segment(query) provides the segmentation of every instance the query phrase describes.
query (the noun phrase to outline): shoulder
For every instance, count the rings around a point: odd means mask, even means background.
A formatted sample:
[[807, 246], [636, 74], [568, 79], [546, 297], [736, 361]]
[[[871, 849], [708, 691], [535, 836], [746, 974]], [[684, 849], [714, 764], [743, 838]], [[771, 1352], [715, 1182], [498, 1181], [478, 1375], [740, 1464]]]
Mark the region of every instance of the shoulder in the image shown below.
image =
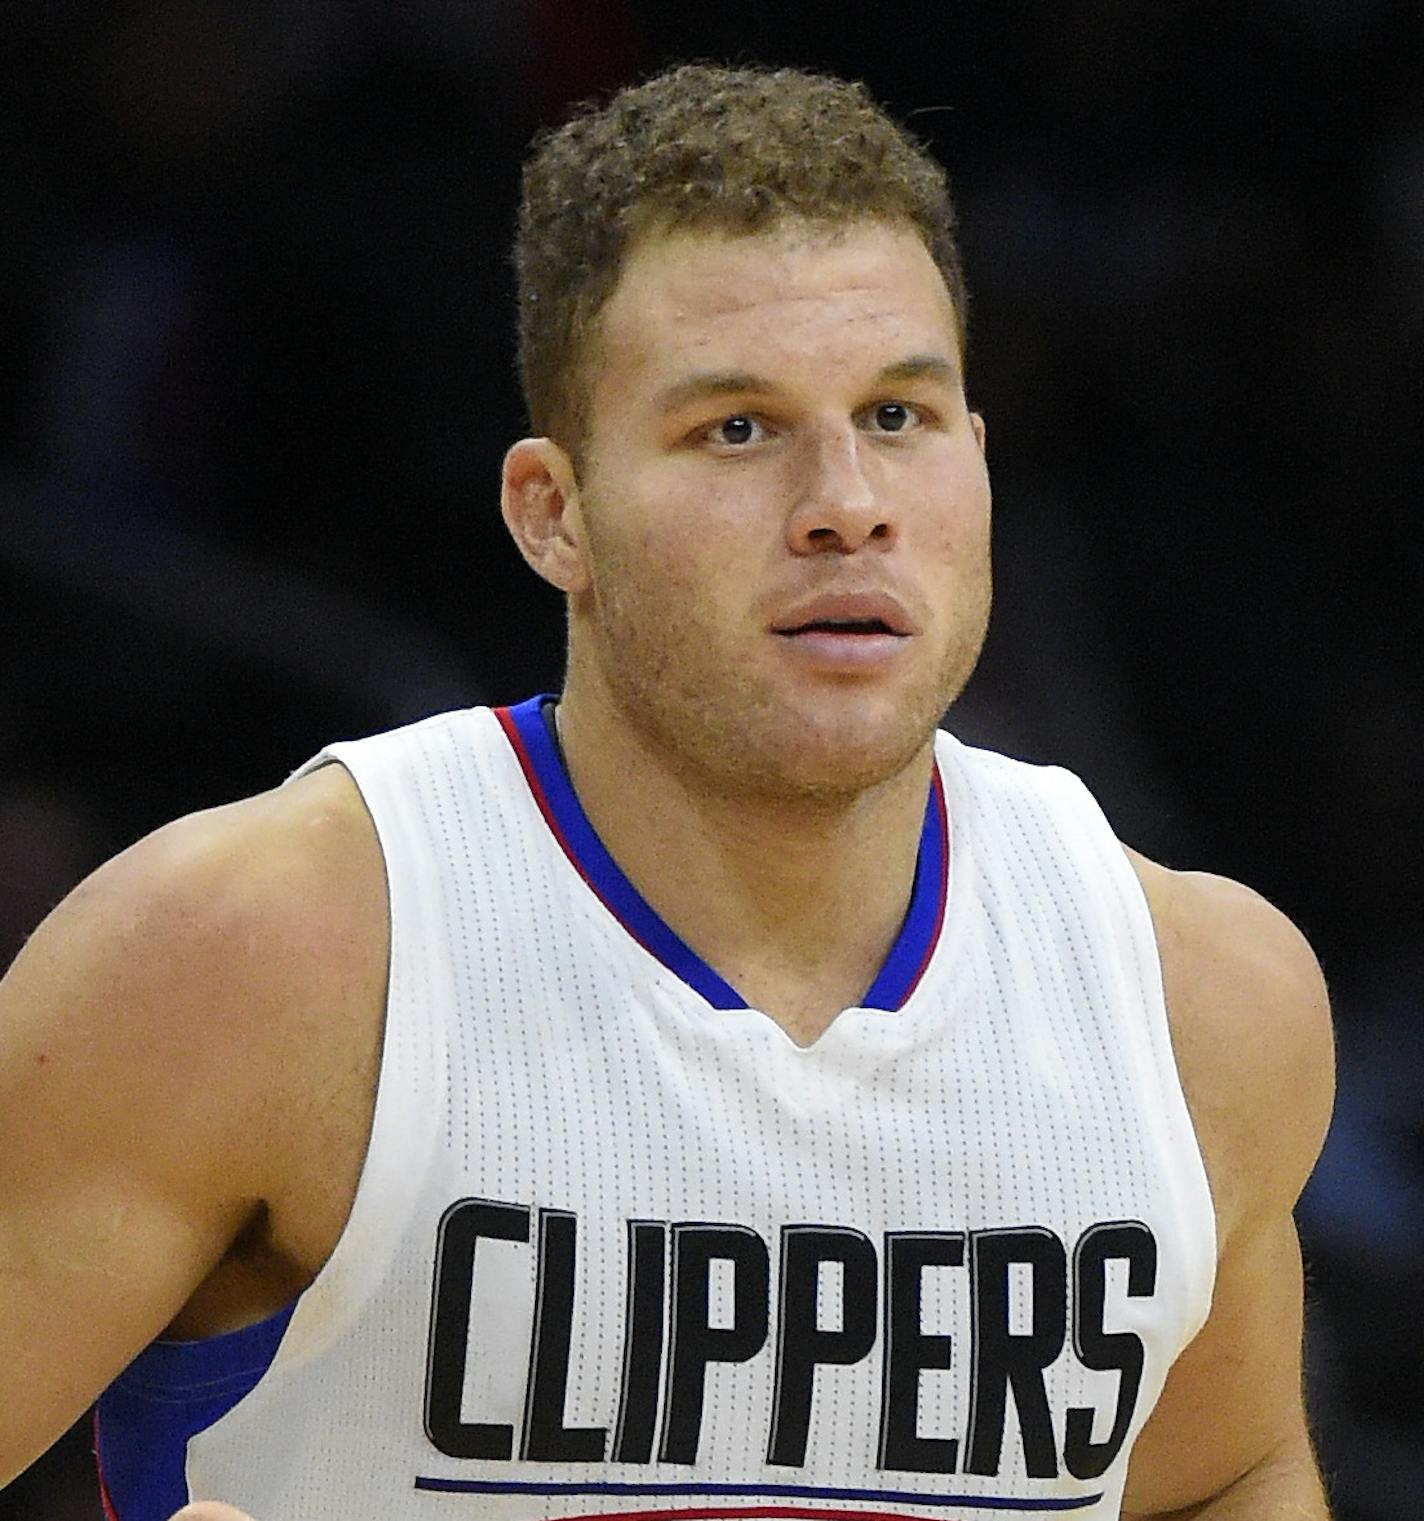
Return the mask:
[[166, 1153], [158, 1165], [243, 1177], [245, 1191], [256, 1194], [284, 1138], [260, 1120], [278, 1113], [265, 1096], [326, 1057], [328, 1041], [307, 1039], [369, 999], [385, 973], [385, 898], [379, 846], [353, 783], [339, 767], [327, 766], [289, 786], [169, 824], [114, 858], [75, 890], [36, 932], [5, 979], [1, 1008], [11, 1041], [21, 1038], [47, 1072], [54, 1105], [69, 1110], [76, 1133], [124, 1119], [123, 1134]]
[[341, 767], [330, 765], [279, 789], [175, 821], [122, 852], [79, 886], [41, 929], [35, 940], [42, 946], [83, 961], [84, 951], [118, 956], [125, 977], [178, 985], [188, 975], [200, 978], [209, 998], [222, 998], [234, 973], [248, 993], [283, 988], [285, 978], [315, 973], [359, 932], [370, 929], [373, 911], [383, 900], [379, 846], [353, 781]]
[[1205, 873], [1171, 871], [1128, 849], [1127, 854], [1145, 891], [1157, 939], [1173, 1042], [1184, 1089], [1213, 1188], [1223, 1238], [1255, 1214], [1294, 1202], [1318, 1155], [1330, 1117], [1335, 1071], [1327, 990], [1315, 955], [1299, 930], [1261, 895], [1237, 882]]
[[[0, 983], [0, 1331], [0, 1350], [17, 1373], [14, 1398], [0, 1403], [0, 1483], [31, 1461], [133, 1357], [209, 1284], [218, 1286], [208, 1306], [224, 1326], [264, 1313], [297, 1272], [308, 1277], [340, 1225], [364, 1148], [382, 1022], [385, 949], [384, 887], [378, 850], [352, 785], [332, 768], [282, 790], [168, 825], [101, 868], [46, 918]], [[218, 1282], [237, 1242], [251, 1243], [256, 1271]], [[321, 1160], [320, 1188], [300, 1163], [312, 1152]]]

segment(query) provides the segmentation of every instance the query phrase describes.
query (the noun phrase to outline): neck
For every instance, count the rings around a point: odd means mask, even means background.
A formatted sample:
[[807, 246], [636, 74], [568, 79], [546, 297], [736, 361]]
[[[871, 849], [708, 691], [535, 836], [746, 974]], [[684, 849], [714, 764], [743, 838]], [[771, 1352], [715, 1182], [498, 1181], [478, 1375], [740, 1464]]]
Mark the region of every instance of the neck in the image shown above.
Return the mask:
[[568, 694], [558, 710], [559, 731], [570, 776], [589, 820], [629, 880], [676, 933], [750, 1003], [775, 1019], [800, 1044], [816, 1039], [840, 1011], [860, 1001], [895, 941], [911, 898], [932, 760], [930, 743], [900, 773], [854, 796], [834, 799], [739, 792], [690, 772], [607, 706]]

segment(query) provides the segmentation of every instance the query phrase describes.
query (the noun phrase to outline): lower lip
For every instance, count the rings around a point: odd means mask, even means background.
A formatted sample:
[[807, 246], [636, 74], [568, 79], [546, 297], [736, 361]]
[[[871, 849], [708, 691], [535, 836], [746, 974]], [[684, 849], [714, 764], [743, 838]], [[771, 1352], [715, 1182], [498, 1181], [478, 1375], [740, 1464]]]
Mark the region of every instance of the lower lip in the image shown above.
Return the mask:
[[811, 630], [803, 632], [776, 636], [788, 647], [796, 650], [805, 658], [821, 666], [858, 670], [885, 665], [898, 656], [909, 642], [905, 637], [887, 633], [840, 633], [827, 630]]

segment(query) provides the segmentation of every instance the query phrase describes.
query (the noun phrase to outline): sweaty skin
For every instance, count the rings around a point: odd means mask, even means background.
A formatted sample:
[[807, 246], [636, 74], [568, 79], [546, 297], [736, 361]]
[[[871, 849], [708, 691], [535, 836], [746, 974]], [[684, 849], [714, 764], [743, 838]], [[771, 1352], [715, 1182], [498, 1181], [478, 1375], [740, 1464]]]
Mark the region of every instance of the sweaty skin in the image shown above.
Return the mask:
[[[570, 600], [569, 676], [558, 716], [571, 773], [592, 823], [637, 888], [691, 947], [806, 1045], [857, 996], [892, 942], [909, 898], [935, 722], [973, 668], [989, 607], [988, 496], [983, 427], [964, 402], [953, 313], [928, 253], [907, 230], [869, 223], [835, 234], [793, 226], [756, 238], [651, 237], [636, 249], [598, 327], [591, 418], [581, 474], [553, 440], [521, 440], [506, 459], [502, 509], [525, 558]], [[159, 1333], [198, 1337], [255, 1321], [287, 1304], [325, 1263], [347, 1220], [370, 1128], [382, 1033], [388, 930], [381, 852], [353, 782], [334, 765], [287, 787], [170, 825], [106, 865], [48, 918], [0, 986], [0, 1343], [12, 1380], [0, 1410], [0, 1485], [40, 1454]], [[1175, 1050], [1212, 1187], [1220, 1251], [1211, 1318], [1178, 1362], [1132, 1456], [1124, 1515], [1209, 1521], [1324, 1521], [1300, 1396], [1300, 1264], [1290, 1213], [1328, 1122], [1332, 1069], [1326, 996], [1312, 953], [1284, 916], [1240, 885], [1133, 858], [1157, 931]], [[794, 910], [815, 886], [815, 921]]]

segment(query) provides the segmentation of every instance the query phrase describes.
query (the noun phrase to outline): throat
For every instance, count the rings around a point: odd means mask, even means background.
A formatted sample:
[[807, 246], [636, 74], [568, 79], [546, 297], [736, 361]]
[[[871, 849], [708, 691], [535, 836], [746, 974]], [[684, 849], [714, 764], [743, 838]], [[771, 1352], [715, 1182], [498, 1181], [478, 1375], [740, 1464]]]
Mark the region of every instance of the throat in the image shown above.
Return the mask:
[[947, 828], [931, 746], [895, 777], [820, 813], [801, 817], [783, 801], [775, 806], [722, 795], [658, 761], [613, 724], [589, 733], [569, 705], [567, 726], [556, 725], [554, 702], [544, 702], [524, 740], [543, 749], [550, 784], [563, 799], [566, 850], [587, 880], [604, 883], [630, 932], [718, 1007], [762, 1009], [800, 1046], [816, 1041], [844, 1009], [867, 1006], [897, 1010], [913, 988], [936, 937], [944, 899]]

